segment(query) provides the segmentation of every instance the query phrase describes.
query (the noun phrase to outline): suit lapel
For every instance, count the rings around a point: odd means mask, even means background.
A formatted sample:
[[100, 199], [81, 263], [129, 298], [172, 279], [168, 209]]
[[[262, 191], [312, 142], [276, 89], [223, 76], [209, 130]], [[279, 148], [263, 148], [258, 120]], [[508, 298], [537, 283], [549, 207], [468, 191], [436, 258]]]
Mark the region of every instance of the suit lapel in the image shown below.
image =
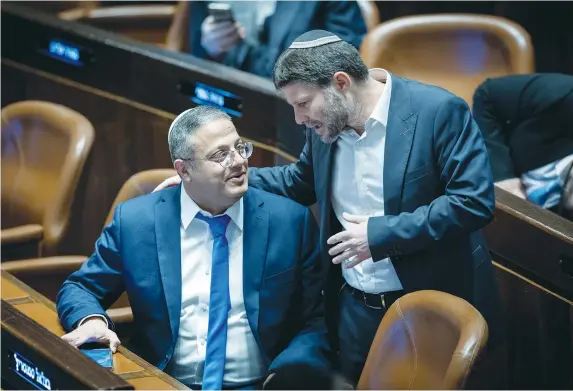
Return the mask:
[[412, 112], [410, 104], [410, 93], [404, 80], [392, 74], [392, 88], [386, 136], [383, 176], [385, 211], [385, 215], [395, 215], [400, 213], [400, 206], [403, 188], [404, 177], [408, 160], [410, 155], [417, 118], [417, 114]]
[[332, 190], [332, 180], [334, 165], [334, 157], [336, 149], [336, 143], [328, 144], [323, 143], [318, 136], [312, 133], [313, 143], [313, 160], [316, 166], [314, 169], [316, 181], [315, 190], [320, 193], [316, 195], [321, 202], [320, 216], [321, 222], [321, 238], [320, 242], [321, 250], [321, 254], [327, 258], [322, 260], [328, 266], [331, 264], [326, 245], [327, 238], [332, 235], [331, 228], [332, 202], [331, 198]]
[[181, 186], [165, 191], [163, 198], [155, 207], [155, 229], [159, 266], [168, 312], [171, 327], [173, 342], [174, 344], [178, 333], [180, 319], [181, 303], [181, 254], [180, 221], [181, 217], [180, 196]]
[[243, 288], [244, 302], [250, 327], [257, 342], [260, 345], [258, 329], [259, 319], [259, 296], [266, 259], [269, 230], [269, 211], [264, 207], [264, 203], [257, 195], [257, 190], [250, 188], [244, 198], [243, 262]]

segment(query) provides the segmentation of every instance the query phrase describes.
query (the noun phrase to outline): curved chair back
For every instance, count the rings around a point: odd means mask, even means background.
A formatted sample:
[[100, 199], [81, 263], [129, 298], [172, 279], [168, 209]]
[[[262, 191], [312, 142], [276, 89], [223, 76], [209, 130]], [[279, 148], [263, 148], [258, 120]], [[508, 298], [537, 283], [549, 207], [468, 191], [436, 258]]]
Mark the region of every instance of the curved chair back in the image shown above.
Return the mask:
[[[51, 257], [18, 260], [2, 263], [2, 269], [10, 273], [54, 302], [61, 286], [68, 276], [79, 269], [86, 260], [86, 256], [55, 256]], [[117, 204], [138, 196], [150, 193], [156, 186], [169, 177], [176, 175], [176, 171], [172, 169], [154, 169], [136, 173], [125, 182], [115, 199], [107, 218], [106, 225], [113, 219], [113, 212]], [[132, 321], [132, 315], [129, 301], [127, 296], [124, 292], [107, 311], [114, 323], [128, 323]]]
[[376, 28], [380, 23], [380, 16], [378, 7], [375, 1], [365, 0], [356, 0], [359, 6], [367, 28], [368, 33], [369, 32]]
[[513, 74], [534, 73], [533, 48], [529, 34], [518, 24], [500, 17], [485, 15], [463, 14], [435, 14], [410, 16], [398, 18], [383, 23], [367, 34], [361, 47], [361, 54], [366, 65], [370, 68], [381, 67], [399, 76], [442, 87], [463, 98], [471, 107], [474, 92], [478, 85], [487, 78]]
[[483, 316], [471, 305], [462, 299], [446, 293], [427, 290], [408, 294], [395, 301], [383, 318], [372, 345], [358, 385], [358, 389], [462, 389], [475, 361], [485, 346], [488, 338], [488, 328]]
[[38, 101], [21, 101], [2, 108], [1, 150], [2, 178], [2, 229], [30, 225], [40, 225], [43, 231], [42, 254], [47, 255], [54, 254], [68, 224], [70, 211], [78, 181], [94, 140], [94, 130], [92, 124], [81, 114], [64, 106], [48, 102]]
[[133, 5], [126, 2], [120, 5], [102, 6], [100, 3], [90, 7], [80, 6], [76, 8], [63, 11], [58, 14], [61, 19], [77, 21], [120, 34], [142, 42], [153, 44], [161, 46], [165, 46], [167, 41], [168, 33], [176, 12], [177, 6], [173, 4], [137, 4]]
[[150, 193], [162, 182], [168, 178], [177, 175], [177, 172], [173, 169], [152, 169], [139, 172], [130, 177], [124, 184], [117, 195], [108, 214], [105, 224], [106, 225], [112, 221], [115, 208], [118, 204], [126, 201], [132, 198]]

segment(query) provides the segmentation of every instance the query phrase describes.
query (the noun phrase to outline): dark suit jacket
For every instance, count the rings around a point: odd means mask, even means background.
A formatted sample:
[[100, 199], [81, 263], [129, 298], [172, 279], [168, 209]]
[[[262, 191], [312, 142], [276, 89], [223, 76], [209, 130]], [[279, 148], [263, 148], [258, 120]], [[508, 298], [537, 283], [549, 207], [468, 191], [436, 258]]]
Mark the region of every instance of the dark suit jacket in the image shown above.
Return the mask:
[[[96, 251], [77, 272], [73, 273], [62, 286], [57, 298], [57, 311], [64, 329], [71, 330], [83, 318], [92, 314], [107, 316], [104, 310], [112, 304], [123, 291], [127, 292], [134, 316], [135, 332], [133, 347], [136, 353], [163, 370], [172, 357], [178, 333], [181, 309], [180, 198], [181, 185], [127, 201], [116, 208], [113, 220], [106, 228], [96, 243]], [[244, 197], [244, 273], [243, 277], [245, 306], [251, 330], [271, 371], [297, 362], [326, 368], [329, 351], [323, 314], [324, 310], [320, 284], [323, 273], [318, 252], [318, 230], [310, 210], [290, 200], [255, 189], [250, 189]]]
[[[491, 260], [481, 229], [492, 219], [494, 207], [494, 188], [486, 149], [480, 132], [472, 118], [469, 108], [463, 100], [442, 89], [392, 75], [392, 90], [386, 138], [383, 180], [384, 184], [385, 216], [370, 217], [368, 227], [368, 239], [373, 259], [378, 260], [390, 257], [405, 291], [409, 292], [426, 289], [445, 291], [467, 300], [479, 309], [493, 329], [496, 316], [493, 310], [498, 303], [496, 285], [493, 277]], [[317, 201], [320, 210], [321, 230], [320, 245], [324, 265], [332, 265], [326, 240], [341, 229], [331, 205], [331, 188], [333, 159], [336, 143], [329, 145], [322, 143], [314, 132], [308, 132], [306, 143], [298, 162], [287, 166], [261, 169], [250, 168], [250, 185], [287, 196], [307, 206]], [[340, 285], [340, 266], [331, 266], [325, 295], [327, 302], [327, 320], [332, 330], [338, 289]]]
[[528, 75], [512, 75], [498, 78], [488, 79], [477, 88], [473, 100], [473, 113], [485, 140], [491, 163], [494, 180], [498, 181], [519, 176], [526, 172], [550, 163], [573, 153], [573, 76], [562, 74], [530, 74]]
[[[359, 48], [366, 31], [366, 26], [359, 7], [355, 1], [277, 1], [275, 13], [266, 19], [260, 35], [260, 45], [244, 42], [228, 52], [222, 62], [226, 65], [265, 77], [270, 77], [275, 63], [281, 53], [300, 35], [310, 30], [321, 29], [329, 31], [337, 35], [344, 40]], [[193, 0], [190, 4], [190, 34], [189, 39], [192, 55], [202, 58], [209, 58], [201, 45], [201, 24], [208, 15], [207, 2]]]

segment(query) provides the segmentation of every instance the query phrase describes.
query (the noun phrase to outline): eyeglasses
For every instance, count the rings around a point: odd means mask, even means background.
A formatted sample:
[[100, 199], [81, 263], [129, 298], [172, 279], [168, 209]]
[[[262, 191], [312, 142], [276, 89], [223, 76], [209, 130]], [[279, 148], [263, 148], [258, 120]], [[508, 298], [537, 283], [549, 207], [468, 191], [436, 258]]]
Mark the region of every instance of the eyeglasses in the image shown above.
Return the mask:
[[249, 142], [237, 144], [235, 150], [220, 151], [210, 158], [206, 158], [182, 159], [183, 160], [193, 161], [194, 160], [201, 160], [212, 161], [220, 164], [224, 168], [228, 168], [233, 164], [235, 157], [235, 153], [238, 153], [242, 158], [246, 160], [252, 155], [253, 149], [253, 145]]

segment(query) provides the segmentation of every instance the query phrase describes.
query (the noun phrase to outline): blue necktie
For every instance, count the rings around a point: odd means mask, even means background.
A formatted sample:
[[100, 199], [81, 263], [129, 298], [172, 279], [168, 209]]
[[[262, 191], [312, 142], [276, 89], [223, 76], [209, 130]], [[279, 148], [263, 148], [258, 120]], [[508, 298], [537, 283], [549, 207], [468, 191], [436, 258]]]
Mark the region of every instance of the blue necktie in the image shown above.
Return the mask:
[[229, 253], [228, 242], [225, 234], [227, 226], [230, 221], [230, 216], [224, 215], [210, 218], [198, 213], [196, 217], [208, 223], [211, 232], [214, 239], [212, 255], [212, 269], [210, 289], [208, 332], [205, 363], [202, 385], [202, 390], [221, 390], [222, 386], [225, 366], [227, 334], [227, 326], [228, 314], [231, 308], [229, 285]]

